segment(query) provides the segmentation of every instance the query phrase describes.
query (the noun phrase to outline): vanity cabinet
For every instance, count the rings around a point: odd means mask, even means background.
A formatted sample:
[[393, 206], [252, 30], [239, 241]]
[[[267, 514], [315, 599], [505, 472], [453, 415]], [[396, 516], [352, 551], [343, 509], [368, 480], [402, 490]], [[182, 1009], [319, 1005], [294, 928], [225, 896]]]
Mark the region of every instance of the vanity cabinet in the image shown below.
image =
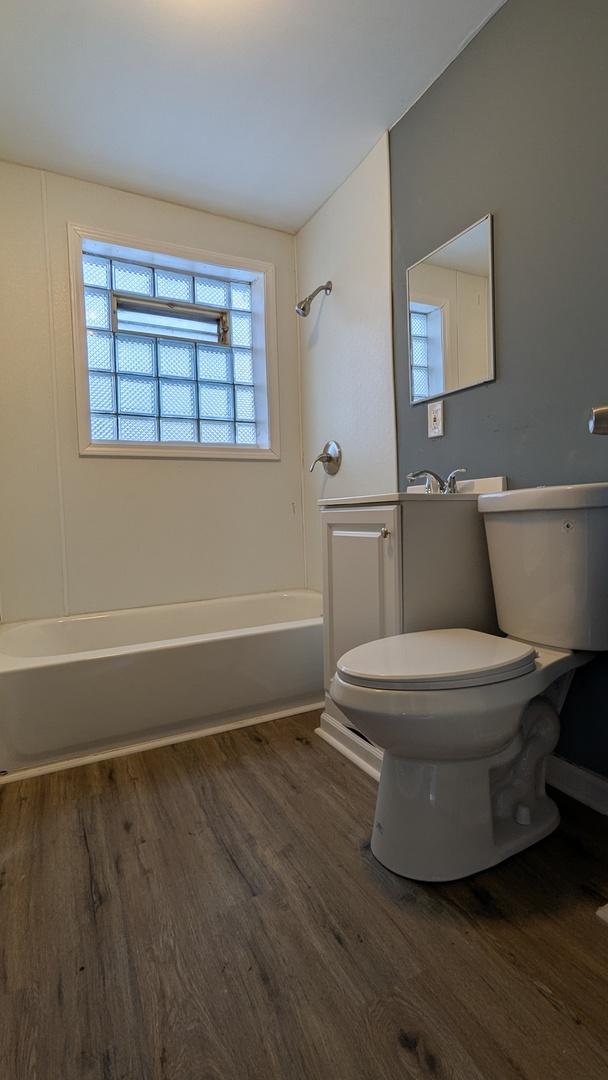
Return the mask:
[[[477, 495], [438, 496], [413, 493], [405, 493], [371, 498], [321, 501], [324, 609], [324, 677], [327, 691], [339, 657], [359, 644], [391, 635], [425, 629], [463, 627], [495, 634], [497, 627], [486, 542], [482, 516], [477, 512]], [[336, 717], [336, 708], [329, 701], [328, 710]]]
[[352, 509], [325, 510], [322, 515], [323, 527], [324, 609], [325, 613], [324, 652], [325, 685], [327, 689], [339, 657], [352, 648], [364, 642], [400, 633], [402, 624], [401, 585], [401, 515], [398, 505], [379, 505]]

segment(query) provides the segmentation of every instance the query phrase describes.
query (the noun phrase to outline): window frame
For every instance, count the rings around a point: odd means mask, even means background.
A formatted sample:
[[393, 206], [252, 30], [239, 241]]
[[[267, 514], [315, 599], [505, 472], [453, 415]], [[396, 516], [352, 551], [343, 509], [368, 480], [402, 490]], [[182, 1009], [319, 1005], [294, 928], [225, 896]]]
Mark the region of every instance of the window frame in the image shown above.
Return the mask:
[[[272, 263], [171, 244], [141, 239], [111, 231], [68, 223], [68, 236], [74, 365], [79, 456], [87, 457], [163, 458], [168, 459], [280, 460], [279, 395], [275, 267]], [[227, 280], [248, 280], [252, 287], [252, 316], [254, 331], [253, 359], [256, 423], [263, 432], [263, 444], [148, 443], [121, 441], [92, 441], [91, 426], [82, 255], [84, 242], [94, 244], [96, 254], [119, 258], [138, 257], [150, 265], [202, 275], [214, 275]], [[124, 249], [124, 255], [111, 250], [117, 248]]]

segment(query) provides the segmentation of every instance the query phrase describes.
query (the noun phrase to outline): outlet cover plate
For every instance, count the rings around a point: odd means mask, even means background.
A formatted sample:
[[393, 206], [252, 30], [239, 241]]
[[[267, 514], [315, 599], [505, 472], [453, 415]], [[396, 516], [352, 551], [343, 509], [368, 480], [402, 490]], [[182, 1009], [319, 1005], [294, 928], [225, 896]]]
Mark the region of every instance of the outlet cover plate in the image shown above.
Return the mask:
[[444, 401], [428, 402], [428, 413], [427, 430], [428, 438], [434, 438], [444, 436]]

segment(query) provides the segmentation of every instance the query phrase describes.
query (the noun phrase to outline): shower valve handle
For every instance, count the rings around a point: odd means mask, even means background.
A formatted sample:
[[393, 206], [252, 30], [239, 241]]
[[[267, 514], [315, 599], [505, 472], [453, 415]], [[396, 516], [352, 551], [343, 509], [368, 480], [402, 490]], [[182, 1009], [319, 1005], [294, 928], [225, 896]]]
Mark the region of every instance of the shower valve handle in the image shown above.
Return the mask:
[[328, 475], [335, 475], [339, 470], [341, 464], [342, 456], [341, 447], [333, 440], [326, 443], [321, 452], [314, 460], [310, 466], [309, 472], [312, 473], [317, 463], [321, 463], [325, 471]]

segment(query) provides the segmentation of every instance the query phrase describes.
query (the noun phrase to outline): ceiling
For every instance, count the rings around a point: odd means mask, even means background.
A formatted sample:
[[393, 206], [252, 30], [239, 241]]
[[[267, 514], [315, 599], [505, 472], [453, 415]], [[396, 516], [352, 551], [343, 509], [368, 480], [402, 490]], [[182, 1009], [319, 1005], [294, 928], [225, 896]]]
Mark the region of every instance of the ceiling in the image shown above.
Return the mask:
[[431, 264], [480, 276], [488, 276], [491, 257], [491, 227], [490, 220], [486, 218], [464, 231], [455, 238], [427, 257], [425, 261]]
[[288, 230], [298, 229], [364, 157], [384, 131], [420, 96], [504, 0], [213, 0], [4, 0], [0, 44], [0, 157]]

